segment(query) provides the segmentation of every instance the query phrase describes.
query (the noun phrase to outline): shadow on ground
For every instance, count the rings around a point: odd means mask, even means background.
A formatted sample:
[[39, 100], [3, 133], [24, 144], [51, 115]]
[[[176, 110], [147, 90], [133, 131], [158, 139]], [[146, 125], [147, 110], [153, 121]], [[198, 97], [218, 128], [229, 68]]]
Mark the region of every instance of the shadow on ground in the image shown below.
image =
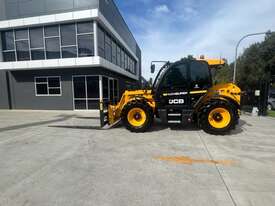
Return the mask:
[[[160, 120], [156, 119], [153, 124], [153, 126], [146, 132], [150, 132], [152, 133], [157, 132], [168, 129], [168, 128], [174, 131], [198, 131], [202, 130], [195, 125], [197, 124], [179, 125], [170, 125], [162, 124]], [[58, 128], [74, 129], [85, 130], [110, 130], [116, 128], [124, 128], [123, 124], [121, 122], [116, 125], [111, 127], [112, 128], [101, 128], [100, 126], [96, 126], [72, 125], [50, 125], [47, 127]], [[238, 125], [237, 125], [235, 130], [233, 130], [229, 133], [226, 135], [234, 135], [242, 133], [244, 130], [243, 125], [251, 126], [253, 125], [247, 124], [245, 120], [240, 120]], [[94, 117], [77, 117], [75, 118], [86, 119], [98, 119], [100, 118]], [[59, 120], [59, 121], [63, 121], [64, 119], [63, 120]], [[52, 123], [54, 122], [50, 122], [48, 123]], [[57, 119], [56, 122], [58, 122]]]
[[53, 123], [65, 121], [74, 117], [76, 116], [74, 115], [61, 115], [63, 116], [59, 115], [61, 116], [56, 116], [61, 118], [51, 120], [43, 121], [34, 122], [18, 125], [10, 126], [8, 127], [0, 128], [0, 132], [12, 131], [15, 130], [31, 127], [37, 126], [50, 124]]

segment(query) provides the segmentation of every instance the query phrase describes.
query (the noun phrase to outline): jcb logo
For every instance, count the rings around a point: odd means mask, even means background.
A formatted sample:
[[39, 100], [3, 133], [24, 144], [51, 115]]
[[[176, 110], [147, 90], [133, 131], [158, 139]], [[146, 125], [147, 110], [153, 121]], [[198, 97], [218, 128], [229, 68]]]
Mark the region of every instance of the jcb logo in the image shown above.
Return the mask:
[[172, 104], [170, 105], [175, 104], [184, 104], [184, 99], [169, 99], [169, 104]]

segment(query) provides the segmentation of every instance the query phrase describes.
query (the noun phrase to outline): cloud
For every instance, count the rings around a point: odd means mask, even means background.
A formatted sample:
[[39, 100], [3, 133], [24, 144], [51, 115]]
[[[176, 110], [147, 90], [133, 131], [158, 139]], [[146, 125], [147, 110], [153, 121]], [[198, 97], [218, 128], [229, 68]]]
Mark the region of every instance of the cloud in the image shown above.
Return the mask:
[[[211, 8], [211, 5], [201, 5], [205, 8], [196, 8], [189, 4], [188, 7], [181, 2], [185, 1], [177, 1], [177, 5], [174, 5], [173, 10], [169, 15], [153, 16], [132, 16], [131, 21], [135, 22], [135, 26], [139, 32], [135, 34], [142, 49], [143, 59], [143, 75], [147, 78], [151, 77], [149, 70], [151, 60], [166, 60], [175, 61], [190, 54], [196, 57], [202, 54], [208, 57], [219, 58], [221, 56], [226, 58], [231, 62], [233, 61], [235, 45], [242, 36], [248, 33], [266, 31], [270, 29], [275, 31], [275, 11], [274, 13], [275, 4], [275, 0], [261, 0], [260, 8], [258, 0], [246, 0], [240, 1], [236, 0], [232, 0], [210, 9], [210, 13], [204, 14], [202, 9]], [[263, 37], [254, 37], [246, 40], [242, 43], [240, 51], [243, 51], [243, 48], [254, 42], [263, 40]], [[154, 11], [171, 11], [168, 6], [158, 7]], [[174, 11], [176, 7], [180, 9]]]
[[169, 13], [170, 11], [169, 7], [165, 4], [161, 4], [163, 5], [159, 5], [155, 7], [154, 12], [159, 13]]

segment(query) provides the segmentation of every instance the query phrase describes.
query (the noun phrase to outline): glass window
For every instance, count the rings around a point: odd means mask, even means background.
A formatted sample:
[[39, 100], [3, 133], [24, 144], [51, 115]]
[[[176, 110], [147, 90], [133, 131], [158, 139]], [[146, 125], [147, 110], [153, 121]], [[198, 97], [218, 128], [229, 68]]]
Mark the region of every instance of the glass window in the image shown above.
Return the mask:
[[14, 35], [13, 31], [6, 31], [1, 33], [2, 44], [3, 50], [13, 50], [15, 49], [14, 42]]
[[29, 41], [27, 40], [24, 40], [20, 41], [16, 41], [16, 46], [17, 56], [17, 60], [20, 61], [30, 60], [29, 44]]
[[43, 28], [41, 27], [37, 28], [31, 28], [30, 31], [30, 44], [31, 48], [42, 48], [44, 47], [43, 32]]
[[191, 89], [206, 89], [210, 87], [211, 87], [211, 83], [210, 72], [207, 64], [202, 62], [194, 61], [193, 60], [190, 64], [191, 80], [190, 90]]
[[57, 96], [61, 95], [61, 78], [59, 77], [36, 77], [35, 80], [36, 95], [41, 96]]
[[92, 33], [91, 35], [78, 35], [78, 51], [79, 57], [83, 57], [92, 56], [94, 55], [94, 41]]
[[114, 80], [113, 79], [109, 79], [110, 93], [110, 101], [114, 101]]
[[73, 77], [74, 94], [74, 98], [86, 98], [86, 91], [85, 87], [86, 89], [85, 77]]
[[28, 39], [28, 29], [18, 29], [20, 30], [15, 30], [15, 36], [16, 40], [27, 39]]
[[121, 49], [118, 45], [117, 47], [117, 65], [120, 66], [121, 66]]
[[47, 84], [36, 84], [36, 94], [39, 95], [47, 95], [48, 93], [48, 89]]
[[105, 36], [103, 31], [99, 26], [98, 29], [98, 50], [99, 56], [103, 57], [104, 59], [105, 55]]
[[59, 39], [58, 37], [56, 38], [48, 38], [44, 41], [46, 41], [46, 55], [47, 59], [55, 59], [60, 58], [60, 48]]
[[171, 67], [167, 72], [164, 77], [161, 84], [162, 85], [162, 89], [166, 90], [167, 89], [175, 89], [180, 88], [187, 89], [188, 85], [187, 80], [187, 69], [186, 64], [182, 63], [181, 63]]
[[15, 55], [15, 51], [10, 51], [12, 52], [3, 52], [3, 57], [5, 62], [17, 61], [16, 60]]
[[48, 26], [44, 27], [45, 33], [45, 37], [59, 36], [59, 26], [55, 25], [56, 26]]
[[45, 58], [45, 54], [44, 49], [34, 49], [36, 50], [31, 50], [31, 59], [34, 60], [44, 60]]
[[76, 31], [75, 24], [64, 24], [66, 25], [62, 25], [60, 26], [61, 36], [61, 45], [63, 46], [72, 45], [76, 45]]
[[133, 73], [136, 74], [137, 73], [136, 69], [137, 65], [136, 67], [136, 61], [134, 59], [133, 64]]
[[51, 77], [49, 78], [48, 79], [48, 83], [49, 87], [60, 87], [60, 78], [58, 77]]
[[112, 53], [111, 40], [109, 36], [107, 35], [105, 35], [105, 56], [106, 60], [110, 61], [111, 63], [112, 57]]
[[88, 103], [88, 108], [89, 110], [94, 109], [98, 109], [99, 107], [99, 101], [97, 100], [88, 100], [87, 105]]
[[43, 77], [40, 77], [36, 78], [36, 83], [47, 83], [47, 78]]
[[99, 80], [98, 76], [88, 76], [87, 79], [87, 98], [99, 98]]
[[116, 51], [116, 47], [117, 47], [115, 42], [113, 40], [112, 43], [112, 63], [115, 64], [117, 63]]
[[76, 100], [74, 101], [75, 109], [78, 110], [86, 110], [87, 108], [87, 104], [86, 100]]
[[121, 50], [121, 68], [123, 68], [124, 70], [125, 64], [125, 54], [123, 50]]
[[124, 69], [128, 71], [128, 56], [125, 52], [125, 62]]
[[79, 22], [81, 23], [77, 23], [77, 32], [78, 34], [85, 33], [92, 33], [93, 31], [93, 22]]
[[49, 95], [60, 95], [61, 93], [61, 89], [59, 88], [49, 88]]
[[62, 50], [62, 58], [73, 58], [77, 57], [77, 50], [76, 46], [71, 46], [73, 47], [63, 47]]
[[119, 94], [118, 87], [118, 80], [115, 79], [114, 82], [114, 96], [116, 101], [118, 101]]
[[107, 77], [103, 77], [103, 97], [104, 99], [108, 99], [109, 97], [109, 81]]

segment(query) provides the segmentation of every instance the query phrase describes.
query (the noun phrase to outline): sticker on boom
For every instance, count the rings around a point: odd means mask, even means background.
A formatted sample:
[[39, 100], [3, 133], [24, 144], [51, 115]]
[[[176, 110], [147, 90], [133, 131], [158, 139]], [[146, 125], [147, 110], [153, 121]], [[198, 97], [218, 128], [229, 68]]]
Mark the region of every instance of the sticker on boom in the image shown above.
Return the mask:
[[184, 104], [185, 103], [184, 99], [169, 99], [169, 104], [172, 105]]

